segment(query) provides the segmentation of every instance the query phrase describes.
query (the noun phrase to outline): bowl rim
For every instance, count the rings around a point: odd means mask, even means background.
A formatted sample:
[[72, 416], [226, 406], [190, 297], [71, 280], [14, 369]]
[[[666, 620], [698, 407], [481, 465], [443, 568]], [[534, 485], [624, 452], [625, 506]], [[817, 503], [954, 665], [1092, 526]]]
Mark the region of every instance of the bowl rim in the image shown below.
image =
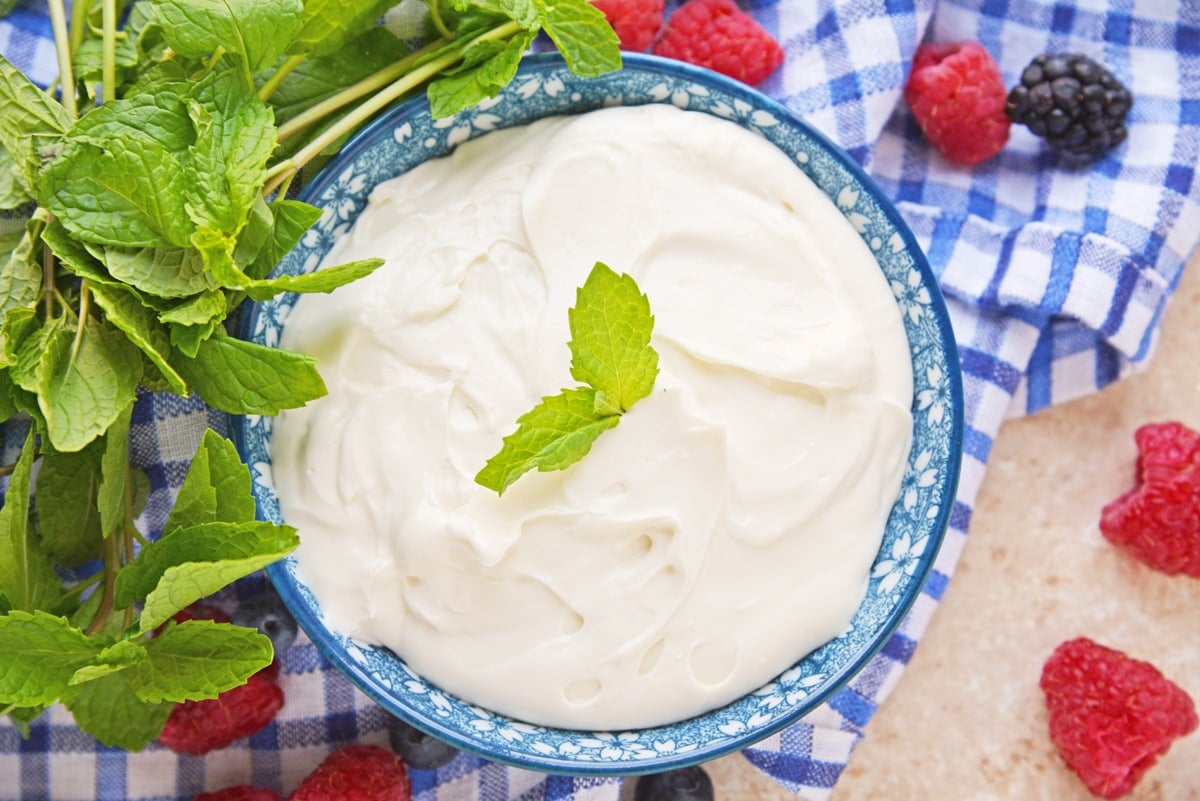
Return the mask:
[[[832, 675], [796, 709], [767, 725], [709, 747], [702, 746], [685, 753], [672, 753], [653, 758], [587, 762], [560, 759], [550, 755], [515, 754], [496, 751], [431, 718], [420, 716], [394, 702], [371, 674], [322, 639], [309, 638], [320, 653], [361, 691], [388, 713], [425, 732], [484, 759], [519, 768], [552, 774], [595, 777], [634, 776], [688, 767], [743, 750], [798, 722], [846, 686], [895, 634], [924, 587], [946, 536], [957, 492], [963, 456], [965, 406], [961, 370], [950, 370], [947, 377], [950, 402], [950, 453], [957, 456], [946, 468], [945, 499], [929, 532], [929, 540], [914, 575], [869, 646]], [[705, 68], [649, 54], [622, 53], [623, 67], [658, 73], [711, 87], [762, 110], [799, 129], [830, 156], [876, 204], [898, 234], [932, 300], [928, 307], [943, 344], [947, 364], [960, 365], [959, 354], [943, 292], [924, 252], [889, 196], [844, 149], [782, 104], [750, 86]], [[430, 111], [427, 97], [424, 93], [390, 105], [357, 132], [299, 193], [296, 199], [315, 203], [346, 166], [371, 147], [379, 135], [401, 118]], [[299, 597], [281, 560], [266, 567], [268, 577], [305, 632], [320, 622], [314, 611]], [[526, 55], [506, 91], [522, 76], [567, 67], [558, 52]], [[259, 304], [248, 300], [239, 311], [235, 331], [238, 338], [249, 339]], [[246, 458], [247, 415], [232, 415], [230, 430], [237, 450]], [[667, 725], [677, 725], [708, 715], [712, 710]], [[469, 703], [438, 687], [441, 692], [465, 705]]]

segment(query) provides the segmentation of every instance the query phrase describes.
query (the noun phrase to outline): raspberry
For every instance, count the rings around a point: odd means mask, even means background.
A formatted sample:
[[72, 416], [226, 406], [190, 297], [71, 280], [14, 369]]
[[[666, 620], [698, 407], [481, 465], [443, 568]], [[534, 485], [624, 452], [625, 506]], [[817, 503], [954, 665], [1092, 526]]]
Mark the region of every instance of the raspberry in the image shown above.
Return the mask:
[[193, 801], [282, 801], [281, 795], [273, 790], [254, 787], [247, 785], [235, 785], [218, 791], [203, 793], [197, 796]]
[[1139, 483], [1134, 489], [1105, 506], [1101, 515], [1100, 530], [1108, 541], [1153, 568], [1170, 575], [1183, 574], [1200, 579], [1200, 434], [1179, 423], [1144, 425], [1135, 434], [1139, 455], [1137, 475]]
[[180, 703], [173, 709], [159, 738], [159, 742], [177, 753], [200, 755], [228, 745], [236, 740], [256, 732], [271, 722], [284, 703], [284, 694], [275, 682], [269, 668], [251, 676], [246, 683], [223, 692], [217, 698]]
[[750, 85], [757, 85], [782, 64], [785, 55], [778, 42], [750, 16], [741, 10], [733, 0], [689, 0], [671, 15], [653, 51], [657, 55], [680, 60], [716, 71]]
[[1087, 55], [1069, 54], [1039, 55], [1023, 70], [1020, 83], [1007, 95], [1006, 112], [1013, 122], [1026, 125], [1035, 135], [1044, 137], [1049, 144], [1069, 154], [1091, 158], [1098, 157], [1119, 144], [1127, 137], [1126, 118], [1132, 103], [1131, 93], [1110, 73]]
[[644, 52], [649, 48], [662, 25], [663, 20], [664, 0], [593, 0], [593, 5], [603, 13], [613, 27], [620, 41], [621, 50]]
[[1154, 666], [1082, 637], [1061, 644], [1045, 663], [1040, 683], [1047, 699], [1050, 735], [1067, 766], [1078, 775], [1092, 793], [1108, 800], [1127, 794], [1166, 751], [1175, 739], [1189, 734], [1200, 725], [1192, 699], [1179, 687], [1164, 677]]
[[378, 746], [368, 745], [350, 745], [330, 755], [303, 781], [288, 801], [408, 801], [411, 797], [411, 786], [404, 763], [390, 752]]
[[1010, 121], [1005, 113], [1006, 91], [1003, 76], [991, 55], [978, 42], [922, 45], [917, 51], [904, 94], [917, 122], [928, 140], [947, 160], [957, 164], [973, 165], [992, 157], [1004, 147], [1009, 135]]

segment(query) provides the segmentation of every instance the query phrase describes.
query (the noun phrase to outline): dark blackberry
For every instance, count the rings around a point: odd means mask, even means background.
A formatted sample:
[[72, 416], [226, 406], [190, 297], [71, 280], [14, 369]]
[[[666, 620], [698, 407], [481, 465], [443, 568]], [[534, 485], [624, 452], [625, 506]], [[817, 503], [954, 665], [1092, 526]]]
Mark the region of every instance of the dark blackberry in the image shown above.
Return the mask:
[[1049, 144], [1067, 153], [1092, 158], [1099, 157], [1124, 141], [1127, 135], [1126, 116], [1132, 104], [1131, 93], [1110, 72], [1089, 57], [1079, 54], [1038, 55], [1024, 70], [1019, 84], [1009, 92], [1005, 112], [1013, 122], [1025, 125], [1035, 134], [1046, 139]]
[[714, 801], [714, 789], [710, 777], [699, 765], [640, 777], [637, 782], [634, 795], [634, 801]]
[[393, 751], [413, 770], [434, 770], [450, 762], [460, 753], [458, 749], [417, 729], [396, 717], [389, 716], [387, 726], [389, 741]]

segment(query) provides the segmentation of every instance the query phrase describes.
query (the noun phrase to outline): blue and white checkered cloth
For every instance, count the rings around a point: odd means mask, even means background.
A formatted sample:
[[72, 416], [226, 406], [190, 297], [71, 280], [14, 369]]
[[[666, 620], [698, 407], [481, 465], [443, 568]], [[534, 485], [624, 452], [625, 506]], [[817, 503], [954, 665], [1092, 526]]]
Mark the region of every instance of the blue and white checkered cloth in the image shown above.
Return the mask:
[[[811, 801], [827, 798], [876, 708], [895, 687], [945, 589], [960, 553], [994, 436], [1004, 418], [1093, 392], [1144, 365], [1154, 348], [1162, 312], [1200, 235], [1200, 3], [1188, 0], [754, 0], [748, 7], [786, 45], [786, 64], [760, 88], [814, 124], [861, 161], [899, 205], [941, 279], [960, 346], [966, 393], [966, 455], [950, 531], [924, 591], [897, 634], [858, 677], [806, 720], [744, 752], [754, 765]], [[304, 637], [284, 656], [282, 681], [288, 700], [276, 723], [250, 738], [205, 758], [179, 756], [155, 746], [137, 755], [102, 747], [76, 730], [62, 708], [50, 709], [24, 741], [9, 727], [0, 727], [0, 801], [190, 799], [201, 791], [244, 782], [290, 792], [326, 753], [349, 742], [384, 742], [384, 714], [319, 657]], [[1084, 52], [1108, 66], [1134, 93], [1128, 143], [1087, 169], [1072, 168], [1020, 127], [999, 156], [973, 169], [951, 166], [927, 147], [900, 96], [914, 51], [921, 41], [978, 40], [997, 57], [1009, 86], [1032, 57], [1043, 52]], [[153, 491], [142, 524], [160, 527], [204, 426], [225, 424], [196, 401], [149, 395], [138, 404], [132, 435], [132, 458], [152, 477]], [[617, 799], [619, 781], [542, 776], [463, 756], [436, 772], [415, 772], [416, 796], [424, 801], [483, 800]], [[55, 67], [44, 3], [25, 2], [0, 27], [0, 51], [43, 85], [54, 79]], [[917, 397], [917, 414], [942, 414], [946, 398], [932, 390]]]

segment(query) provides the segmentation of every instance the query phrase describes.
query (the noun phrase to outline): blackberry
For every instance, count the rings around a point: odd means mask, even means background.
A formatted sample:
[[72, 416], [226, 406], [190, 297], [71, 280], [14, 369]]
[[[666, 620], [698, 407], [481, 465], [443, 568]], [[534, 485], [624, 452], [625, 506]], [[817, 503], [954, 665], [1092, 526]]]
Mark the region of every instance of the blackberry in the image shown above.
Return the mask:
[[637, 782], [634, 795], [634, 801], [714, 801], [714, 789], [710, 777], [699, 765], [640, 777]]
[[1012, 121], [1024, 125], [1058, 149], [1077, 156], [1096, 158], [1120, 144], [1127, 137], [1126, 116], [1132, 104], [1131, 93], [1110, 72], [1089, 57], [1079, 54], [1038, 55], [1022, 72], [1020, 83], [1007, 94], [1006, 113]]
[[395, 716], [389, 716], [387, 726], [389, 741], [392, 749], [406, 764], [411, 770], [434, 770], [450, 762], [460, 753], [458, 749], [413, 727]]

